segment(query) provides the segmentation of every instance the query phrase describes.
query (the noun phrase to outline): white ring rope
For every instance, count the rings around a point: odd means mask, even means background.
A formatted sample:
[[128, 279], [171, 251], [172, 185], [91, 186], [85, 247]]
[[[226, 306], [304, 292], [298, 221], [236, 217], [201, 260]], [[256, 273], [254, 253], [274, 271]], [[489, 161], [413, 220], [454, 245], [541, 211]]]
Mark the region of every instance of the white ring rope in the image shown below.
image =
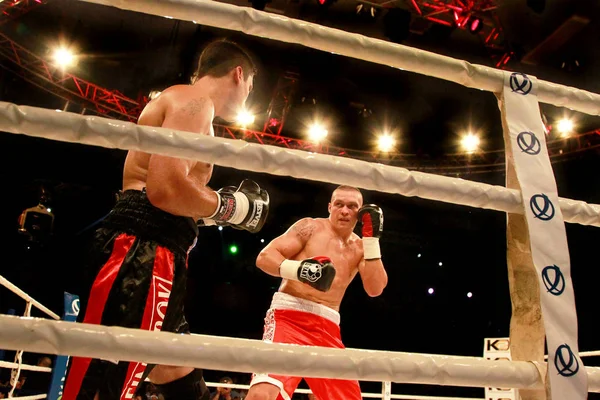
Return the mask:
[[[487, 399], [476, 398], [470, 397], [466, 398], [435, 396], [407, 395], [403, 395], [391, 394], [389, 398], [392, 399], [420, 400], [485, 400]], [[232, 384], [226, 383], [206, 382], [207, 387], [223, 387], [235, 389], [249, 389], [250, 385]], [[380, 399], [384, 397], [381, 393], [361, 393], [361, 398], [376, 398]], [[311, 389], [296, 389], [293, 393], [307, 394], [312, 393]]]
[[[346, 184], [370, 190], [418, 197], [450, 203], [519, 214], [524, 213], [519, 191], [503, 187], [409, 170], [402, 168], [347, 158], [246, 142], [242, 140], [213, 137], [163, 128], [136, 125], [134, 123], [27, 106], [18, 106], [12, 103], [0, 102], [0, 131], [22, 134], [54, 140], [113, 148], [139, 150], [156, 154], [197, 160], [231, 168], [338, 184]], [[600, 205], [587, 203], [582, 201], [560, 198], [560, 207], [566, 222], [600, 227]]]
[[[25, 364], [21, 364], [20, 367], [21, 370], [33, 371], [46, 372], [52, 372], [52, 368], [48, 367], [44, 367]], [[0, 368], [13, 368], [18, 367], [19, 364], [10, 362], [0, 361]]]
[[22, 290], [13, 284], [1, 275], [0, 276], [0, 284], [8, 289], [15, 294], [20, 297], [28, 303], [34, 306], [38, 309], [54, 319], [60, 320], [60, 317], [55, 313], [50, 310], [34, 299]]
[[[500, 70], [389, 42], [278, 15], [216, 1], [199, 0], [81, 0], [86, 2], [99, 4], [142, 13], [173, 18], [229, 30], [241, 31], [246, 34], [291, 43], [299, 44], [316, 49], [393, 67], [454, 82], [469, 87], [497, 93], [501, 92], [503, 85], [503, 74]], [[537, 95], [540, 102], [565, 107], [592, 115], [600, 115], [600, 95], [586, 91], [541, 80], [538, 80]]]
[[[489, 360], [483, 358], [392, 352], [370, 350], [326, 348], [264, 342], [257, 340], [201, 335], [186, 335], [90, 324], [0, 315], [0, 348], [13, 349], [26, 349], [33, 352], [142, 362], [146, 363], [184, 366], [214, 370], [251, 373], [272, 373], [286, 375], [382, 382], [413, 383], [453, 386], [519, 388], [544, 390], [545, 363], [523, 361]], [[588, 392], [600, 392], [600, 368], [585, 366], [588, 377]]]

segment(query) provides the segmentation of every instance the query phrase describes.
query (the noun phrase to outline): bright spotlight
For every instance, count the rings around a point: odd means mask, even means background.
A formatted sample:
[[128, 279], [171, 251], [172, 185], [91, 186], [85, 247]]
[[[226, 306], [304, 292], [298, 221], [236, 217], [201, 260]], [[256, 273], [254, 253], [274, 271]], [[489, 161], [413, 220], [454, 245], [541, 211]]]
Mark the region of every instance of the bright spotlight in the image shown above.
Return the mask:
[[429, 288], [428, 291], [429, 294], [433, 294], [434, 293], [434, 289], [433, 288]]
[[255, 116], [247, 111], [244, 110], [239, 112], [236, 119], [239, 125], [243, 126], [244, 127], [253, 124], [255, 120]]
[[395, 139], [392, 135], [388, 134], [382, 134], [378, 139], [378, 146], [379, 150], [383, 152], [387, 152], [391, 151], [394, 147], [396, 143]]
[[568, 137], [572, 132], [574, 128], [574, 125], [572, 120], [566, 118], [560, 119], [557, 124], [557, 129], [560, 135], [564, 137]]
[[465, 152], [470, 153], [472, 153], [478, 149], [480, 142], [480, 140], [478, 136], [474, 134], [470, 133], [469, 133], [465, 135], [464, 135], [461, 140], [461, 144]]
[[310, 126], [309, 130], [308, 135], [309, 133], [309, 139], [316, 142], [319, 142], [326, 138], [328, 134], [328, 131], [321, 124], [317, 123], [314, 123]]
[[73, 53], [69, 49], [62, 47], [55, 49], [53, 56], [54, 61], [59, 67], [64, 68], [73, 65], [75, 61], [75, 57]]

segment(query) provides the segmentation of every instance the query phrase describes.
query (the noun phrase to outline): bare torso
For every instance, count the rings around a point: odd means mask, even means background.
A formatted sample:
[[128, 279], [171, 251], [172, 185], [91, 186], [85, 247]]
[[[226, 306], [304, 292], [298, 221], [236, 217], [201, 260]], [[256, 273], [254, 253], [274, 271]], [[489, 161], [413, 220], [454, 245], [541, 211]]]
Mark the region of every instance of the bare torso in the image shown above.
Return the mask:
[[319, 218], [315, 219], [316, 227], [302, 251], [292, 258], [296, 260], [302, 260], [317, 256], [325, 256], [331, 259], [336, 270], [336, 275], [330, 290], [326, 292], [319, 291], [301, 282], [288, 280], [283, 280], [279, 291], [301, 298], [313, 301], [338, 310], [346, 290], [358, 272], [358, 267], [363, 255], [362, 243], [359, 237], [352, 233], [349, 239], [345, 240], [338, 236], [332, 228], [328, 219]]
[[[162, 92], [159, 97], [150, 102], [144, 110], [138, 121], [138, 125], [143, 125], [161, 127], [163, 123], [166, 111], [168, 107], [183, 107], [198, 96], [187, 85], [178, 85], [169, 88]], [[137, 151], [129, 151], [126, 158], [123, 175], [123, 190], [142, 190], [146, 185], [147, 176], [150, 158], [150, 154]], [[213, 168], [212, 164], [198, 162], [189, 174], [197, 181], [199, 185], [206, 186], [212, 175]], [[211, 125], [210, 132], [201, 132], [214, 137], [214, 131]]]

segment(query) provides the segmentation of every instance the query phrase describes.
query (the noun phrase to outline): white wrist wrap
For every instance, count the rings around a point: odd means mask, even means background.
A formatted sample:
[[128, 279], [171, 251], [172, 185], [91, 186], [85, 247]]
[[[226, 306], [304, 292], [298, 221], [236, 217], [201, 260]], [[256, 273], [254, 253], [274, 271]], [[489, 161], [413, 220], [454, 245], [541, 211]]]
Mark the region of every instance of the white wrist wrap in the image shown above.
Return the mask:
[[288, 260], [286, 259], [280, 264], [279, 271], [280, 276], [285, 279], [294, 280], [298, 281], [298, 269], [301, 263], [300, 261], [292, 260]]
[[362, 238], [364, 253], [364, 259], [367, 260], [380, 259], [381, 255], [379, 243], [379, 238], [373, 237], [365, 237]]
[[235, 192], [237, 193], [233, 193], [236, 202], [235, 205], [235, 210], [233, 215], [228, 222], [235, 225], [241, 224], [248, 213], [249, 209], [249, 203], [248, 198], [244, 194], [240, 192]]
[[205, 218], [207, 219], [211, 219], [219, 212], [221, 205], [222, 199], [221, 201], [221, 197], [218, 193], [214, 192], [217, 194], [217, 205], [215, 210], [213, 214]]

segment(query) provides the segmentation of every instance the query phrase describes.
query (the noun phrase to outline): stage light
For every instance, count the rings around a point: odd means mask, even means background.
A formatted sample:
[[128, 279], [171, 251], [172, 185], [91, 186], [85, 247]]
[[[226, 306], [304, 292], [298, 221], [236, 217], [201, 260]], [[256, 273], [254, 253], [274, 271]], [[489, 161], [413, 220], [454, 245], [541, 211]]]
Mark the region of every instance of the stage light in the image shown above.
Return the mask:
[[57, 66], [64, 69], [70, 66], [74, 65], [76, 57], [70, 50], [64, 47], [59, 47], [54, 51], [53, 56], [54, 61]]
[[255, 116], [249, 112], [245, 110], [241, 110], [238, 114], [236, 118], [237, 123], [242, 127], [246, 127], [253, 124], [255, 120]]
[[574, 128], [574, 124], [572, 120], [566, 118], [562, 118], [564, 119], [559, 120], [556, 127], [559, 134], [563, 137], [568, 137], [572, 133]]
[[319, 142], [323, 140], [327, 137], [328, 133], [327, 129], [323, 128], [325, 127], [319, 123], [313, 123], [309, 128], [308, 134], [310, 140], [315, 142]]
[[394, 137], [390, 134], [385, 133], [381, 135], [380, 135], [378, 139], [378, 149], [383, 152], [388, 152], [392, 150], [396, 144], [396, 141]]
[[229, 252], [232, 254], [237, 254], [238, 250], [238, 247], [235, 245], [231, 245], [229, 248]]
[[434, 289], [433, 288], [429, 288], [428, 291], [428, 292], [430, 295], [434, 293]]
[[468, 292], [467, 295], [468, 298], [471, 298], [473, 296], [472, 292]]
[[480, 143], [480, 140], [478, 136], [474, 134], [470, 133], [468, 133], [462, 137], [461, 142], [464, 151], [468, 153], [472, 153], [476, 151], [477, 150]]

